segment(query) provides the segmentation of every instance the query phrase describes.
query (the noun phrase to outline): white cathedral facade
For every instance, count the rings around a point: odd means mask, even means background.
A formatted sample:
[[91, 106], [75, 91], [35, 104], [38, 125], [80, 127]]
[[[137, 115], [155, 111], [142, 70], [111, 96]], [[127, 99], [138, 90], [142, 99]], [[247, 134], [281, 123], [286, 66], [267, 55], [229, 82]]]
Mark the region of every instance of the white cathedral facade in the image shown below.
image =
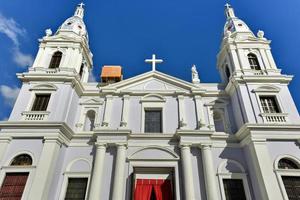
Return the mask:
[[[162, 61], [155, 58], [146, 61], [153, 63], [153, 70], [131, 78], [123, 80], [120, 67], [107, 67], [100, 83], [87, 81], [93, 65], [86, 26], [83, 21], [84, 9], [82, 3], [76, 7], [75, 14], [64, 22], [54, 35], [50, 29], [40, 41], [40, 46], [33, 65], [25, 72], [16, 75], [22, 82], [21, 90], [8, 120], [0, 123], [0, 200], [85, 200], [273, 200], [300, 200], [300, 119], [288, 86], [293, 76], [283, 74], [277, 67], [270, 50], [270, 41], [264, 37], [264, 33], [260, 30], [255, 36], [246, 23], [235, 16], [233, 8], [229, 5], [225, 6], [226, 22], [221, 46], [217, 59], [217, 66], [222, 78], [222, 83], [200, 83], [196, 67], [192, 67], [192, 81], [188, 82], [157, 71], [154, 65]], [[110, 73], [115, 73], [118, 79], [109, 77]]]

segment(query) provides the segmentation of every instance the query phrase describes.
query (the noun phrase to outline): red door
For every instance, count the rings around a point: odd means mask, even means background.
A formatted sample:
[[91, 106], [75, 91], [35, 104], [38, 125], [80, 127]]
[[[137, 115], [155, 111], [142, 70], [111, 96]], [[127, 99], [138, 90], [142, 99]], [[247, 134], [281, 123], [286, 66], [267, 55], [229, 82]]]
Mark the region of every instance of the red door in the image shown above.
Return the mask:
[[0, 200], [21, 200], [26, 183], [29, 173], [7, 173], [0, 190]]

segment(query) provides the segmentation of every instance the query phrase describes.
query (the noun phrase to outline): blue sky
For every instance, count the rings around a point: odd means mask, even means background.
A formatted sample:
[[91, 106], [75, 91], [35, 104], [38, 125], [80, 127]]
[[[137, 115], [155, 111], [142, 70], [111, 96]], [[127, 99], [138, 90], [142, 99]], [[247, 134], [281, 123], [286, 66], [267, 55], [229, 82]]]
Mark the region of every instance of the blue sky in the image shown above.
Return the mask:
[[[124, 79], [151, 70], [150, 66], [144, 63], [144, 59], [151, 57], [153, 52], [160, 58], [164, 59], [164, 63], [158, 66], [158, 70], [185, 80], [190, 81], [190, 69], [192, 64], [196, 64], [202, 82], [219, 82], [220, 78], [216, 66], [216, 56], [219, 50], [223, 28], [225, 22], [224, 11], [224, 5], [227, 1], [219, 0], [204, 1], [198, 0], [183, 1], [179, 0], [153, 0], [149, 1], [141, 0], [111, 0], [107, 1], [97, 0], [84, 0], [86, 10], [84, 19], [88, 29], [91, 49], [94, 55], [94, 66], [93, 73], [98, 81], [101, 67], [106, 64], [123, 65]], [[55, 32], [65, 19], [73, 15], [74, 10], [79, 1], [69, 0], [54, 0], [50, 1], [32, 0], [21, 1], [17, 0], [1, 1], [0, 8], [0, 67], [1, 71], [0, 86], [0, 120], [8, 117], [19, 88], [21, 84], [14, 74], [25, 71], [36, 55], [38, 47], [38, 39], [44, 36], [45, 29], [50, 28]], [[254, 33], [260, 29], [265, 31], [265, 37], [273, 41], [271, 45], [274, 58], [278, 66], [285, 74], [296, 75], [290, 86], [290, 89], [298, 108], [300, 108], [300, 97], [299, 93], [300, 77], [299, 51], [300, 43], [300, 0], [283, 1], [279, 0], [262, 0], [243, 1], [233, 0], [228, 2], [234, 7], [236, 15], [247, 23]]]

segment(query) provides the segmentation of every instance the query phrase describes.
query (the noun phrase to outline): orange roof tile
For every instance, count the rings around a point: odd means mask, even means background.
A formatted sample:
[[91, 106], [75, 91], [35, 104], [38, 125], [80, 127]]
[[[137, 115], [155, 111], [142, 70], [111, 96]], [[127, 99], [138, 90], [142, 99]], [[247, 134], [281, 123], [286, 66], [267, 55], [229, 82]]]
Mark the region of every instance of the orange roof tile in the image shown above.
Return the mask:
[[103, 66], [102, 70], [101, 77], [121, 77], [122, 75], [122, 70], [121, 66]]

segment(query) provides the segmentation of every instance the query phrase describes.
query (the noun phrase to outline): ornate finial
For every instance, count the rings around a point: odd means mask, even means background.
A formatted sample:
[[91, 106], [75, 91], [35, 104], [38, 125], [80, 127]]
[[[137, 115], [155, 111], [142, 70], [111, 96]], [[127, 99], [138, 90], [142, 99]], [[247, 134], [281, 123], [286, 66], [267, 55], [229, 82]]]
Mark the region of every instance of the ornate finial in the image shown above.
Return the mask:
[[83, 8], [85, 4], [82, 2], [81, 3], [77, 5], [76, 12], [75, 10], [74, 16], [79, 16], [77, 17], [83, 18], [84, 14], [84, 8]]
[[192, 82], [195, 84], [200, 83], [200, 81], [198, 73], [196, 67], [196, 65], [194, 64], [191, 69], [192, 73]]
[[51, 36], [52, 34], [52, 30], [49, 28], [45, 30], [46, 36]]
[[155, 71], [156, 69], [156, 63], [161, 63], [164, 61], [161, 59], [156, 59], [156, 55], [154, 53], [152, 56], [152, 59], [146, 59], [145, 62], [147, 63], [151, 63], [152, 65], [152, 71]]
[[225, 13], [227, 18], [235, 18], [235, 14], [233, 9], [231, 5], [227, 3], [225, 5]]

